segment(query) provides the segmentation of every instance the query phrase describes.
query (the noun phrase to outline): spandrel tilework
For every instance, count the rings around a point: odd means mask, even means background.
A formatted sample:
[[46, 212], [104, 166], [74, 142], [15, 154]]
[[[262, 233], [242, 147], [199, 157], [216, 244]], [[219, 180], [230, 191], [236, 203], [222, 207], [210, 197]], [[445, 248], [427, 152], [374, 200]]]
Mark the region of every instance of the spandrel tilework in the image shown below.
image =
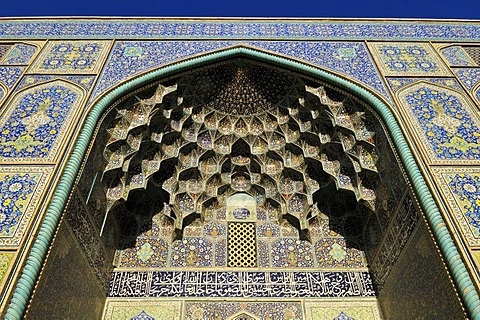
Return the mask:
[[450, 66], [476, 66], [476, 64], [471, 58], [465, 50], [460, 46], [449, 46], [451, 47], [441, 48], [440, 51], [443, 57], [446, 59]]
[[28, 64], [35, 53], [37, 52], [38, 48], [33, 45], [22, 43], [18, 43], [11, 46], [8, 51], [0, 60], [0, 65], [24, 65]]
[[478, 114], [467, 97], [456, 91], [425, 83], [419, 83], [400, 91], [398, 97], [416, 131], [423, 148], [426, 149], [430, 161], [434, 163], [466, 163], [466, 161], [480, 161], [480, 135]]
[[83, 100], [84, 94], [80, 88], [65, 82], [58, 80], [27, 89], [19, 93], [10, 101], [0, 122], [0, 162], [33, 162], [52, 161], [60, 147], [66, 133], [70, 129], [70, 125]]
[[412, 84], [416, 82], [424, 82], [429, 83], [440, 86], [450, 88], [454, 90], [462, 92], [463, 88], [457, 80], [453, 78], [421, 78], [417, 77], [399, 78], [391, 77], [393, 78], [387, 78], [387, 82], [391, 90], [395, 93], [399, 91], [402, 88], [408, 85]]
[[32, 217], [36, 212], [39, 201], [48, 180], [52, 168], [46, 167], [26, 167], [16, 166], [14, 167], [0, 167], [0, 246], [18, 246], [22, 240], [22, 236], [27, 232], [30, 221]]
[[98, 73], [102, 67], [103, 62], [110, 45], [110, 41], [51, 41], [46, 45], [29, 70], [31, 73], [54, 74], [67, 74]]
[[23, 73], [25, 69], [25, 67], [12, 67], [0, 66], [0, 82], [4, 85], [10, 90], [14, 87], [15, 83], [16, 83]]
[[378, 62], [378, 66], [386, 76], [403, 76], [407, 75], [414, 76], [452, 76], [448, 69], [437, 55], [433, 49], [429, 44], [415, 43], [370, 43], [369, 45]]

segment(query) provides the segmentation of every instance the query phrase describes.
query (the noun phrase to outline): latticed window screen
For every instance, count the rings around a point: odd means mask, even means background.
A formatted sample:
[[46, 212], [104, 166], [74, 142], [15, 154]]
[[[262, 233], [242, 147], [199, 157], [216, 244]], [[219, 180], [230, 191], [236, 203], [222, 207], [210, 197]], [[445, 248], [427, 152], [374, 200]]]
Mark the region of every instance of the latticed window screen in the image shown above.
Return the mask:
[[463, 46], [464, 49], [472, 59], [473, 60], [474, 60], [477, 65], [480, 65], [480, 46]]
[[256, 267], [257, 263], [257, 252], [255, 234], [255, 223], [244, 223], [232, 222], [228, 224], [228, 267]]

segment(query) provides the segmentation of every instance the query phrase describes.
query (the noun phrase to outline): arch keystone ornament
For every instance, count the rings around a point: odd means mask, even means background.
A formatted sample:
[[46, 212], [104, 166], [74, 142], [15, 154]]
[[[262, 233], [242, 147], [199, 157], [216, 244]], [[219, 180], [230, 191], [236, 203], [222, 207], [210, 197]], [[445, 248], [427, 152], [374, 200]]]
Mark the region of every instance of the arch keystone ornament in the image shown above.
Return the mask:
[[[243, 191], [256, 199], [257, 205], [272, 208], [266, 212], [278, 220], [284, 219], [298, 230], [299, 240], [308, 241], [311, 220], [325, 217], [315, 198], [317, 190], [338, 191], [349, 195], [365, 209], [354, 209], [366, 214], [378, 207], [375, 185], [370, 182], [378, 174], [382, 154], [377, 154], [374, 142], [375, 130], [368, 130], [370, 125], [365, 114], [346, 102], [357, 101], [353, 98], [340, 101], [331, 98], [324, 87], [302, 83], [288, 72], [301, 74], [310, 83], [321, 81], [345, 91], [366, 102], [382, 120], [411, 183], [413, 189], [447, 264], [459, 293], [472, 319], [480, 319], [480, 302], [474, 285], [394, 116], [388, 107], [371, 93], [356, 84], [324, 71], [300, 63], [242, 47], [237, 47], [194, 58], [150, 72], [127, 82], [107, 93], [93, 106], [87, 116], [25, 264], [6, 313], [6, 319], [22, 318], [51, 242], [98, 124], [106, 110], [120, 98], [149, 83], [163, 79], [169, 79], [190, 70], [217, 63], [227, 69], [210, 76], [214, 79], [224, 76], [231, 80], [232, 88], [242, 85], [246, 93], [252, 85], [247, 80], [254, 79], [261, 83], [263, 88], [273, 81], [263, 74], [274, 77], [289, 92], [288, 99], [276, 101], [274, 105], [261, 102], [276, 100], [280, 94], [268, 98], [268, 93], [278, 89], [278, 85], [258, 95], [249, 95], [256, 103], [246, 103], [232, 115], [208, 104], [217, 105], [215, 97], [233, 97], [235, 92], [226, 94], [230, 88], [226, 85], [211, 93], [212, 97], [197, 111], [193, 102], [201, 94], [183, 95], [176, 94], [190, 92], [187, 80], [168, 85], [161, 84], [150, 98], [140, 100], [130, 109], [118, 109], [118, 119], [108, 132], [109, 136], [103, 155], [108, 160], [102, 179], [108, 186], [106, 195], [108, 212], [128, 201], [131, 190], [148, 188], [148, 178], [154, 179], [161, 165], [153, 162], [178, 157], [167, 177], [154, 182], [170, 195], [163, 214], [173, 221], [173, 239], [184, 237], [186, 229], [192, 222], [189, 216], [208, 222], [207, 209], [214, 201], [220, 206], [232, 194]], [[145, 135], [155, 142], [163, 142], [156, 153], [129, 167], [137, 158], [131, 157], [135, 152], [141, 154]], [[254, 73], [262, 68], [263, 63], [289, 70], [276, 76], [274, 70], [245, 79], [245, 70]], [[329, 125], [327, 129], [334, 132], [333, 136], [321, 133], [322, 126], [314, 139], [309, 130], [317, 120]], [[257, 68], [233, 67], [226, 63], [231, 60], [250, 60], [256, 62]], [[147, 129], [150, 120], [162, 124], [169, 130], [157, 132]], [[308, 142], [317, 139], [324, 150], [311, 151]], [[322, 172], [309, 169], [309, 159], [321, 164]], [[319, 185], [313, 180], [330, 181], [327, 186]], [[297, 258], [294, 254], [287, 256], [294, 266]], [[288, 105], [292, 95], [297, 104], [294, 108]], [[324, 109], [309, 107], [313, 102], [322, 105]], [[340, 157], [336, 160], [328, 153], [332, 150]], [[160, 273], [152, 272], [146, 277], [160, 277]], [[303, 270], [314, 278], [317, 273]], [[406, 191], [401, 199], [410, 199]], [[247, 213], [241, 212], [236, 215], [242, 218]], [[292, 78], [290, 87], [289, 82], [281, 77]], [[294, 94], [301, 87], [305, 92]], [[257, 219], [261, 219], [261, 212], [257, 211]], [[183, 271], [173, 271], [180, 277]], [[241, 94], [235, 98], [243, 102]], [[262, 105], [259, 110], [250, 107]], [[237, 276], [249, 276], [246, 272]], [[216, 155], [209, 157], [210, 150]], [[175, 175], [174, 181], [167, 180]], [[284, 108], [277, 107], [283, 102]]]

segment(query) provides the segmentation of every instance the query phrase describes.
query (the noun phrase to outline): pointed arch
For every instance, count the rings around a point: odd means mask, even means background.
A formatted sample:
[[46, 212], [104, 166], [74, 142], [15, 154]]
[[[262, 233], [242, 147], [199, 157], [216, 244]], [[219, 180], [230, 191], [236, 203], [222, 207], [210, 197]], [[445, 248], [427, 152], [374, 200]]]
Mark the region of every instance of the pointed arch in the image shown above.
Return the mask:
[[10, 304], [6, 312], [6, 319], [20, 319], [25, 311], [51, 242], [70, 194], [96, 128], [97, 124], [108, 107], [122, 96], [146, 84], [161, 78], [205, 64], [240, 56], [246, 57], [291, 69], [330, 83], [362, 99], [374, 109], [384, 122], [412, 184], [414, 190], [453, 277], [455, 283], [472, 319], [480, 319], [480, 302], [477, 292], [431, 193], [406, 141], [398, 123], [392, 111], [387, 105], [365, 88], [349, 80], [343, 79], [331, 73], [305, 64], [244, 47], [236, 47], [197, 57], [172, 65], [149, 72], [117, 87], [107, 94], [94, 104], [84, 122], [73, 151], [62, 175], [44, 219], [41, 223], [38, 236], [32, 247], [14, 291]]

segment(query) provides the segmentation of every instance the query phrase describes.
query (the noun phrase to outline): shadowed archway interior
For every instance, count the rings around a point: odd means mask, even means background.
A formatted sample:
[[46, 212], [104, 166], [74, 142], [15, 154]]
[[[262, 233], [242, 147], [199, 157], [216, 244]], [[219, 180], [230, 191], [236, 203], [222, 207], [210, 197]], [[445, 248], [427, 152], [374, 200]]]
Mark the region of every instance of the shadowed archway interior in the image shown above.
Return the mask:
[[[276, 303], [279, 314], [272, 313], [272, 319], [295, 319], [314, 314], [312, 304], [333, 303], [348, 299], [381, 306], [372, 317], [395, 318], [402, 311], [390, 302], [402, 298], [398, 292], [413, 290], [406, 270], [415, 270], [417, 276], [429, 275], [428, 266], [436, 270], [435, 289], [430, 288], [427, 280], [424, 290], [444, 290], [444, 298], [436, 302], [435, 312], [444, 309], [447, 314], [463, 314], [460, 305], [451, 305], [457, 300], [433, 241], [428, 232], [383, 125], [374, 112], [362, 101], [331, 85], [293, 71], [243, 57], [235, 57], [165, 78], [126, 95], [107, 111], [101, 123], [77, 187], [74, 191], [57, 238], [74, 237], [76, 241], [56, 240], [44, 275], [62, 260], [83, 260], [88, 285], [79, 286], [76, 290], [95, 291], [92, 314], [101, 314], [102, 299], [145, 299], [153, 303], [166, 303], [165, 308], [184, 310], [185, 319], [197, 313], [199, 319], [240, 317], [243, 313], [254, 319], [263, 319], [269, 303]], [[31, 308], [32, 313], [43, 313], [33, 301]], [[419, 243], [433, 251], [423, 252], [417, 247]], [[225, 304], [211, 302], [211, 298], [225, 299]], [[41, 284], [36, 295], [47, 294]], [[67, 242], [76, 249], [62, 249]], [[421, 299], [421, 291], [413, 299]]]

